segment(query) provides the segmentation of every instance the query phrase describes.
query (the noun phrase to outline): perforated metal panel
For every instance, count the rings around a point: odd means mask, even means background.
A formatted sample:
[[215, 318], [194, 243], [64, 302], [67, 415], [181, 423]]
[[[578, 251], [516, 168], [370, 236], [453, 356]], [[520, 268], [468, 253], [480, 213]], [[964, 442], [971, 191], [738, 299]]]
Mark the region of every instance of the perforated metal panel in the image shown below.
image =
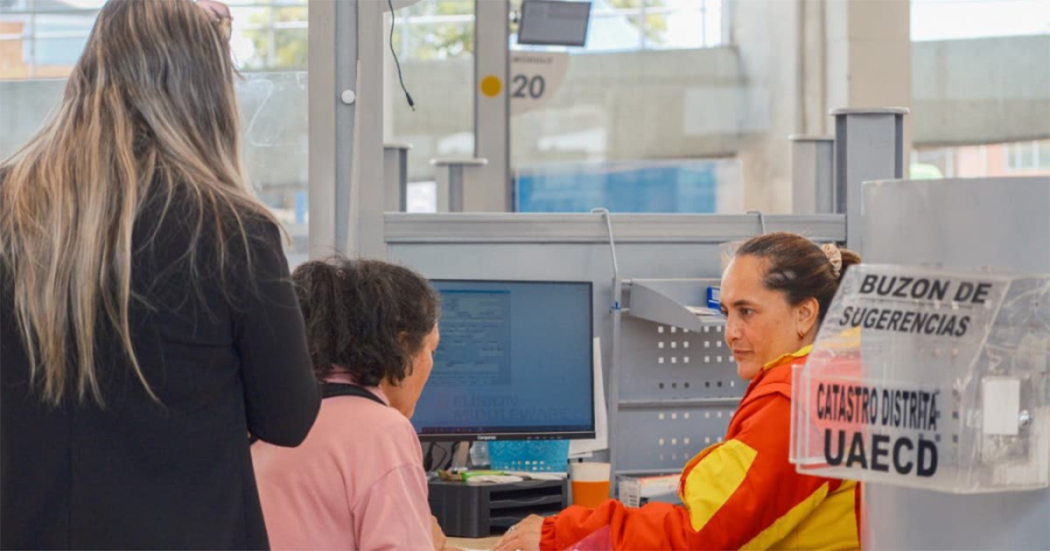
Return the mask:
[[736, 397], [742, 396], [745, 386], [736, 373], [736, 368], [729, 350], [725, 344], [722, 326], [705, 327], [701, 333], [633, 318], [624, 316], [621, 328], [620, 360], [622, 365], [620, 395], [621, 401], [647, 400], [656, 401]]
[[[690, 329], [632, 317], [629, 311], [621, 316], [618, 353], [619, 398], [616, 402], [617, 413], [611, 417], [614, 452], [614, 470], [616, 474], [643, 474], [680, 471], [691, 458], [706, 447], [722, 441], [731, 418], [746, 388], [746, 383], [737, 376], [735, 363], [724, 340], [724, 327], [722, 323], [696, 324]], [[714, 280], [695, 280], [698, 288], [714, 283]]]
[[620, 416], [619, 428], [623, 436], [617, 444], [617, 474], [668, 472], [679, 472], [693, 456], [708, 446], [722, 441], [727, 427], [735, 409], [735, 405], [704, 407], [669, 407], [623, 411]]

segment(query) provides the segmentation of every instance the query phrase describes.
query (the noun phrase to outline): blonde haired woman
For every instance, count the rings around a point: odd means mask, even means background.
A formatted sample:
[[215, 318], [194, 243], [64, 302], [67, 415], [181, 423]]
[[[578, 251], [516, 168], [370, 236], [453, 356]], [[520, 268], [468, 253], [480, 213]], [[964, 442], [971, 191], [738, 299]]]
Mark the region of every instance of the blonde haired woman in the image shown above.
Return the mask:
[[278, 445], [296, 446], [307, 434], [320, 407], [300, 315], [276, 225], [246, 186], [238, 154], [238, 121], [228, 37], [228, 13], [213, 2], [201, 6], [188, 0], [110, 0], [102, 9], [56, 114], [30, 142], [0, 167], [0, 340], [3, 362], [0, 385], [0, 545], [4, 548], [264, 548], [268, 546], [245, 431]]

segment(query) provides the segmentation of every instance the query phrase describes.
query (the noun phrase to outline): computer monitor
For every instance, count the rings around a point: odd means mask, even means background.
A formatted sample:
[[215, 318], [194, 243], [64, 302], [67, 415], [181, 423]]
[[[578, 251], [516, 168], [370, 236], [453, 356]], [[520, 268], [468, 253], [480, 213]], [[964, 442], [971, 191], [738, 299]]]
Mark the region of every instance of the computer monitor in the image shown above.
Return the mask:
[[464, 440], [594, 438], [592, 286], [591, 282], [431, 280], [441, 296], [440, 342], [431, 374], [411, 420], [422, 441], [459, 441]]
[[518, 43], [525, 45], [550, 45], [583, 47], [586, 41], [591, 6], [590, 2], [550, 0], [524, 0], [522, 4], [520, 25], [518, 31]]

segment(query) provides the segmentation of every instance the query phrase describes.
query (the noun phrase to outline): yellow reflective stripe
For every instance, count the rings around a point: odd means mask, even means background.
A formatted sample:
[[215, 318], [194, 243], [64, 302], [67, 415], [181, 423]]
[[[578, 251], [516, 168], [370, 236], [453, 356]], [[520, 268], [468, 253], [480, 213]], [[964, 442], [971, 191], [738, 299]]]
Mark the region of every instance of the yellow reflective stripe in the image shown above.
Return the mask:
[[785, 360], [795, 359], [803, 357], [807, 355], [811, 352], [813, 345], [810, 344], [794, 352], [784, 354], [773, 360], [763, 365], [763, 370], [769, 369], [785, 363]]
[[693, 467], [686, 480], [684, 502], [689, 511], [692, 528], [696, 531], [702, 530], [718, 511], [731, 497], [745, 480], [748, 471], [757, 456], [757, 451], [738, 440], [730, 440], [723, 443]]
[[826, 497], [829, 485], [825, 482], [810, 496], [801, 502], [742, 547], [741, 549], [752, 550], [763, 550], [771, 548], [786, 537], [790, 531], [799, 525]]
[[[687, 462], [686, 468], [699, 463], [705, 457], [717, 449], [723, 444], [717, 443], [708, 446], [703, 449]], [[677, 495], [682, 503], [687, 503], [687, 499], [685, 495], [686, 489], [685, 485], [679, 484]]]
[[861, 327], [857, 326], [838, 331], [833, 338], [826, 339], [822, 344], [825, 349], [834, 350], [852, 350], [860, 347], [861, 343]]
[[[855, 505], [856, 481], [844, 481], [841, 485], [833, 492], [792, 532], [795, 537], [797, 549], [824, 550], [856, 550], [860, 548]], [[787, 541], [782, 541], [773, 546], [777, 548], [787, 548]]]

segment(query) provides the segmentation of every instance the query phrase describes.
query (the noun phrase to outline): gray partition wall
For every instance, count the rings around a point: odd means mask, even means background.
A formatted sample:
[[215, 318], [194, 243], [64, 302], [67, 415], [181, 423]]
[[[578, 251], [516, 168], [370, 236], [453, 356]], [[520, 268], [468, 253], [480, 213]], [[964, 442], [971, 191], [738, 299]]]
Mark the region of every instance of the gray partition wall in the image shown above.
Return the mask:
[[[937, 264], [954, 267], [987, 268], [1024, 273], [1050, 273], [1050, 177], [1008, 178], [872, 182], [864, 184], [863, 255], [865, 262], [912, 265]], [[977, 495], [957, 495], [874, 484], [865, 487], [868, 526], [862, 546], [867, 549], [1050, 549], [1050, 489]]]
[[615, 427], [618, 436], [609, 451], [614, 476], [678, 473], [685, 462], [710, 445], [722, 441], [732, 417], [747, 386], [747, 381], [740, 379], [724, 336], [725, 321], [721, 316], [697, 315], [698, 308], [706, 308], [707, 289], [721, 285], [718, 278], [662, 279], [634, 278], [623, 282], [622, 309], [612, 311], [613, 324], [612, 363], [610, 373], [609, 404], [610, 426]]
[[[619, 404], [623, 413], [618, 421], [610, 411], [610, 443], [625, 460], [623, 472], [664, 472], [681, 469], [691, 454], [723, 434], [745, 384], [736, 378], [719, 324], [685, 333], [671, 321], [664, 323], [629, 314], [621, 317], [621, 349], [617, 355], [623, 373], [614, 373], [613, 336], [614, 271], [605, 218], [599, 214], [485, 214], [475, 213], [428, 215], [387, 213], [385, 231], [388, 259], [414, 268], [429, 278], [591, 281], [594, 285], [593, 332], [601, 341], [606, 397], [612, 411]], [[646, 288], [667, 291], [668, 286], [657, 281], [669, 278], [707, 278], [716, 284], [721, 270], [719, 244], [761, 234], [760, 218], [749, 215], [615, 215], [611, 217], [621, 280], [631, 280]], [[765, 217], [766, 231], [793, 231], [819, 241], [844, 241], [846, 229], [843, 215], [786, 215]], [[659, 450], [659, 434], [644, 432], [664, 412], [665, 450]], [[676, 408], [663, 412], [652, 406], [659, 400], [669, 400]], [[690, 440], [679, 439], [672, 450], [671, 441], [675, 432]], [[630, 306], [630, 289], [627, 283], [625, 303]], [[623, 387], [614, 395], [616, 380]], [[663, 341], [667, 354], [659, 353]]]

